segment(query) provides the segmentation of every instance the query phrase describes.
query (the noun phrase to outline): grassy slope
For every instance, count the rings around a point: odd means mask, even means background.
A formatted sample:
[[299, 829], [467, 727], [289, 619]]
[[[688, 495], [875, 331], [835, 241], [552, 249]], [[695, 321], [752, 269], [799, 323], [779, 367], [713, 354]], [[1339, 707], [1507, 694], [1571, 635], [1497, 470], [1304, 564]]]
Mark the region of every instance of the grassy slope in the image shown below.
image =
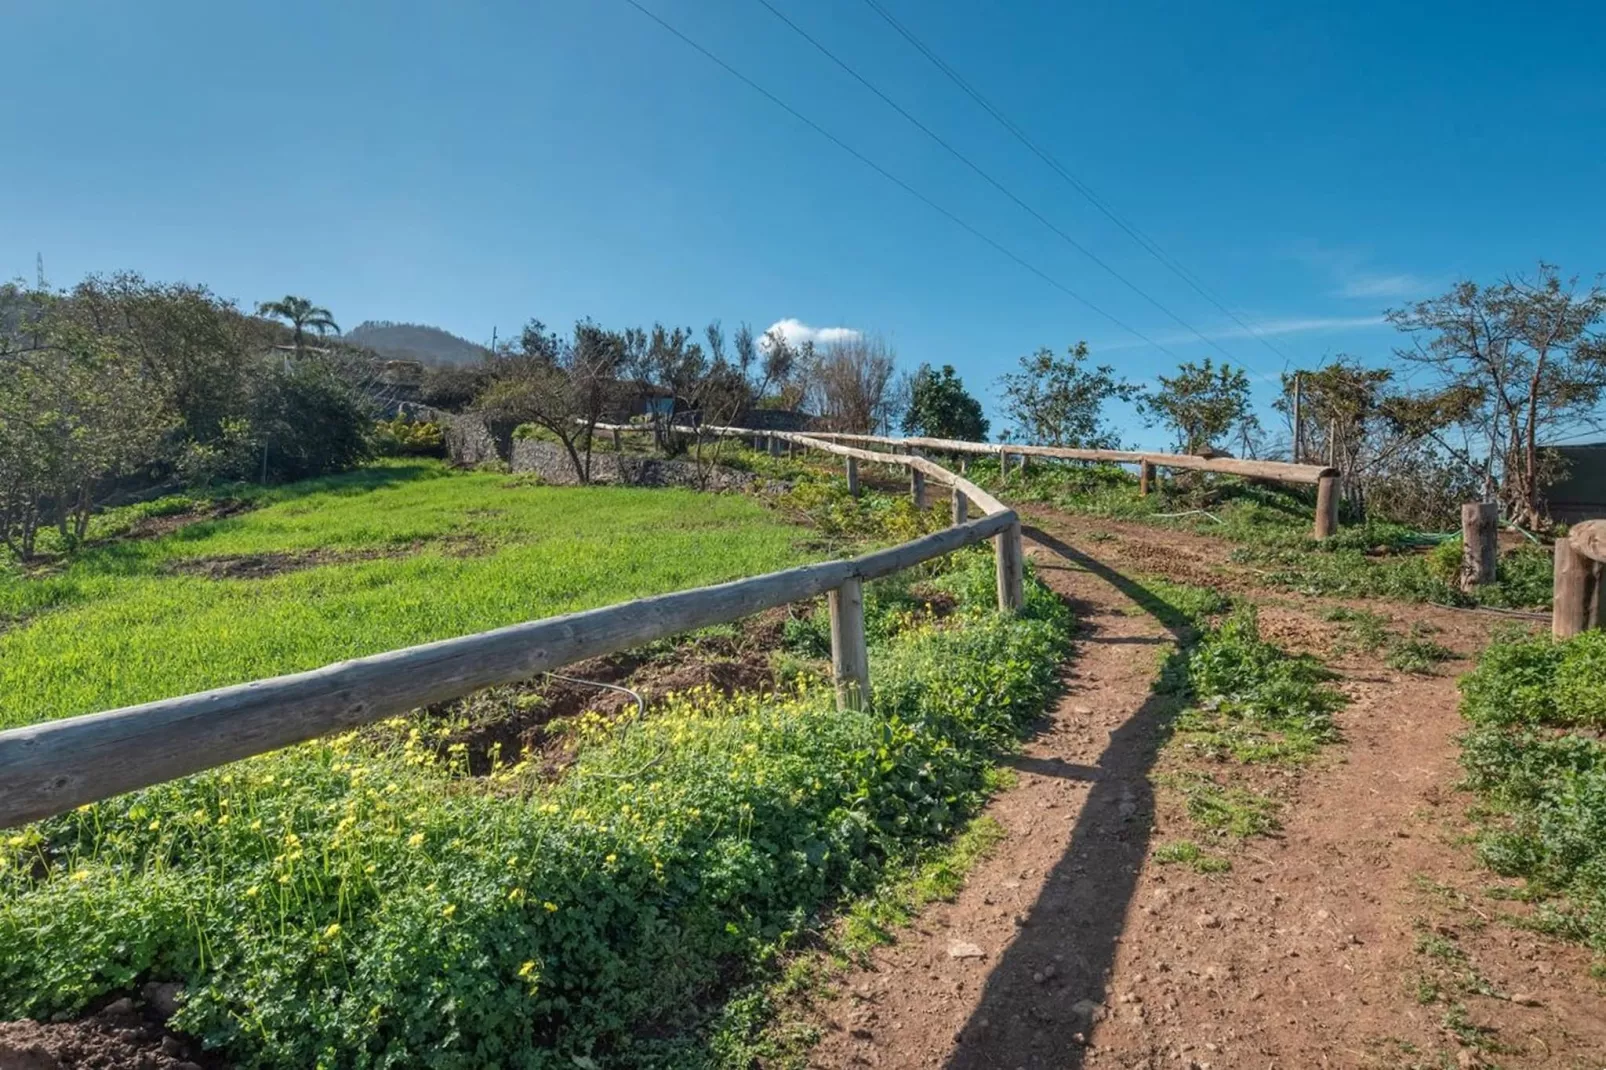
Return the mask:
[[[504, 476], [486, 473], [452, 475], [436, 464], [414, 462], [378, 468], [281, 492], [256, 512], [188, 526], [161, 539], [110, 544], [81, 556], [63, 573], [46, 578], [0, 577], [0, 615], [21, 621], [0, 637], [0, 729], [314, 667], [345, 658], [775, 569], [803, 561], [802, 529], [785, 524], [754, 502], [734, 496], [709, 497], [686, 491], [522, 486]], [[310, 552], [381, 555], [287, 571], [266, 578], [221, 580], [172, 572], [187, 559]]]

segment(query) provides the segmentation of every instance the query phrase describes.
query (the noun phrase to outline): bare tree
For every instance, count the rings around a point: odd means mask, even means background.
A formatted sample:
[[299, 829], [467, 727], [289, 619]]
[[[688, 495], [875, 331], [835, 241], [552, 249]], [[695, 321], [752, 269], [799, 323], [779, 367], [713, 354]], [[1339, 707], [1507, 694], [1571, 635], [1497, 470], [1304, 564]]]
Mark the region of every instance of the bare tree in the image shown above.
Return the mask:
[[896, 354], [883, 339], [873, 336], [858, 336], [834, 342], [816, 351], [805, 372], [807, 399], [829, 431], [872, 433], [890, 428], [897, 414], [897, 392], [893, 389], [896, 366]]
[[557, 437], [570, 457], [576, 476], [583, 483], [590, 483], [593, 435], [614, 393], [624, 353], [624, 339], [588, 320], [578, 322], [569, 341], [548, 330], [540, 320], [532, 320], [524, 329], [518, 342], [508, 346], [491, 361], [491, 382], [481, 394], [477, 405], [493, 418], [538, 425]]
[[1412, 346], [1396, 351], [1401, 358], [1437, 371], [1441, 379], [1424, 403], [1451, 405], [1457, 422], [1467, 430], [1466, 461], [1479, 467], [1486, 484], [1497, 492], [1513, 522], [1532, 526], [1543, 520], [1542, 496], [1549, 472], [1539, 442], [1548, 435], [1581, 427], [1600, 429], [1599, 405], [1606, 394], [1606, 338], [1600, 330], [1606, 315], [1606, 293], [1599, 281], [1580, 293], [1576, 276], [1564, 280], [1555, 266], [1541, 263], [1534, 277], [1515, 276], [1488, 287], [1463, 281], [1441, 296], [1388, 312], [1389, 321], [1412, 336]]

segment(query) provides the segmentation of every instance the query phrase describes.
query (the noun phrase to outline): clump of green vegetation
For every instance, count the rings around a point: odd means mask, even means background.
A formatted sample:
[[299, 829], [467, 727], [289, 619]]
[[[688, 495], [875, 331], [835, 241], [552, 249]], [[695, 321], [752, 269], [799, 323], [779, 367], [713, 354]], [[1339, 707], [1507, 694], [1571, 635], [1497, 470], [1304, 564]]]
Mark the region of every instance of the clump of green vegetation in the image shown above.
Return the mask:
[[[0, 637], [0, 728], [121, 706], [311, 668], [349, 658], [647, 595], [749, 576], [798, 564], [822, 553], [808, 548], [811, 531], [785, 521], [753, 499], [669, 489], [532, 487], [491, 473], [454, 474], [437, 462], [414, 459], [257, 494], [251, 511], [193, 523], [158, 538], [106, 542], [82, 551], [56, 573], [0, 570], [0, 618], [13, 623]], [[142, 516], [192, 508], [190, 499], [168, 499]]]
[[1271, 833], [1279, 827], [1277, 799], [1255, 790], [1231, 783], [1231, 775], [1220, 778], [1209, 773], [1190, 771], [1163, 777], [1160, 782], [1183, 795], [1189, 820], [1200, 830], [1218, 837], [1242, 839]]
[[1551, 929], [1584, 939], [1599, 952], [1606, 953], [1606, 748], [1598, 734], [1606, 719], [1606, 632], [1590, 631], [1558, 644], [1547, 636], [1507, 636], [1492, 644], [1462, 683], [1462, 712], [1472, 727], [1462, 742], [1468, 785], [1478, 792], [1490, 817], [1479, 838], [1479, 854], [1498, 873], [1527, 879], [1526, 897], [1547, 900], [1540, 917]]
[[1231, 862], [1226, 857], [1210, 853], [1191, 840], [1184, 839], [1164, 843], [1154, 849], [1152, 857], [1157, 864], [1185, 864], [1196, 871], [1203, 874], [1224, 872], [1231, 869]]
[[770, 697], [687, 694], [625, 729], [592, 714], [574, 724], [578, 760], [562, 779], [546, 783], [520, 763], [483, 778], [466, 777], [460, 757], [404, 722], [380, 748], [356, 735], [324, 740], [101, 803], [0, 839], [0, 1016], [63, 1016], [150, 979], [183, 981], [185, 997], [174, 1023], [243, 1067], [661, 1065], [706, 1054], [724, 994], [811, 931], [832, 905], [868, 890], [964, 825], [989, 789], [996, 756], [1042, 708], [1068, 640], [1063, 604], [1033, 581], [1024, 613], [1007, 617], [992, 611], [989, 554], [963, 553], [942, 581], [960, 602], [946, 622], [911, 628], [872, 647], [873, 709], [841, 712], [823, 687]]
[[1454, 651], [1429, 637], [1425, 628], [1418, 622], [1407, 636], [1398, 636], [1391, 639], [1385, 661], [1386, 665], [1399, 671], [1421, 675], [1431, 675], [1438, 664], [1456, 657]]
[[1173, 722], [1180, 741], [1189, 748], [1246, 762], [1301, 760], [1311, 755], [1321, 745], [1336, 738], [1332, 715], [1347, 702], [1343, 694], [1326, 685], [1336, 676], [1312, 657], [1292, 655], [1261, 637], [1255, 606], [1242, 607], [1206, 634], [1192, 650], [1177, 657], [1167, 669], [1163, 685], [1185, 696], [1190, 704]]
[[1432, 674], [1437, 664], [1455, 657], [1455, 652], [1429, 637], [1434, 629], [1422, 622], [1415, 622], [1404, 636], [1389, 629], [1390, 618], [1367, 610], [1356, 610], [1345, 607], [1333, 607], [1323, 614], [1324, 619], [1344, 624], [1346, 635], [1340, 647], [1372, 653], [1386, 650], [1385, 664], [1399, 671], [1417, 674]]

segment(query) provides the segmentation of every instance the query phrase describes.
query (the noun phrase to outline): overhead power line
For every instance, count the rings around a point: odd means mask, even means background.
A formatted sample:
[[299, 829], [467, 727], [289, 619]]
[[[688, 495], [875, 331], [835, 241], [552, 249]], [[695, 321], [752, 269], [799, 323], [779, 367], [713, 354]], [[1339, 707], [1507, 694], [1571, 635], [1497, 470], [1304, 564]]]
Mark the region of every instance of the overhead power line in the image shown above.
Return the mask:
[[845, 61], [795, 23], [768, 0], [755, 0], [780, 21], [847, 73], [925, 135], [1081, 254], [1202, 341], [1230, 359], [1238, 359], [1216, 341], [1207, 336], [1129, 279], [1075, 238], [1054, 223], [899, 104]]
[[1114, 210], [1086, 183], [1030, 138], [1023, 130], [990, 102], [952, 67], [892, 15], [876, 0], [865, 0], [866, 4], [913, 47], [952, 81], [1007, 131], [1136, 243], [1206, 300], [1287, 364], [1291, 358], [1269, 341], [1261, 330], [1238, 315], [1184, 266], [1140, 230]]
[[937, 213], [1101, 317], [1174, 359], [1181, 359], [1165, 346], [1100, 307], [924, 194], [818, 124], [636, 0], [622, 0], [663, 29], [830, 142]]

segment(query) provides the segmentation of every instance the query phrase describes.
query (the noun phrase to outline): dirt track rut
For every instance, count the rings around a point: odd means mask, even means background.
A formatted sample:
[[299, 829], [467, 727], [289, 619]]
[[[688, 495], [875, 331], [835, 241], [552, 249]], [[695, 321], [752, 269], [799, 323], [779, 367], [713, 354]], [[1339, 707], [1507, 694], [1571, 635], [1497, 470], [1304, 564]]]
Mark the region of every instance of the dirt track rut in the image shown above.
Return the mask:
[[[1583, 950], [1513, 926], [1497, 916], [1523, 909], [1483, 894], [1494, 881], [1461, 841], [1469, 798], [1456, 792], [1456, 674], [1469, 667], [1463, 660], [1436, 677], [1387, 670], [1374, 655], [1341, 653], [1320, 601], [1253, 590], [1215, 541], [1032, 510], [1027, 537], [1038, 572], [1079, 614], [1078, 646], [1058, 705], [1016, 761], [1019, 783], [988, 808], [1007, 834], [953, 903], [937, 904], [815, 1009], [823, 1036], [813, 1066], [986, 1068], [1047, 1067], [1606, 1067], [1606, 1005]], [[1179, 622], [1147, 611], [1143, 575], [1216, 585], [1260, 602], [1267, 636], [1293, 649], [1315, 651], [1341, 672], [1351, 703], [1338, 717], [1344, 740], [1315, 765], [1272, 787], [1287, 800], [1280, 833], [1229, 849], [1232, 870], [1210, 875], [1152, 862], [1152, 847], [1188, 832], [1178, 799], [1155, 787], [1170, 756], [1157, 754], [1172, 699], [1151, 691], [1161, 654], [1174, 645]], [[1487, 640], [1491, 619], [1428, 608], [1376, 604], [1401, 624], [1423, 620], [1450, 648], [1469, 655]]]

